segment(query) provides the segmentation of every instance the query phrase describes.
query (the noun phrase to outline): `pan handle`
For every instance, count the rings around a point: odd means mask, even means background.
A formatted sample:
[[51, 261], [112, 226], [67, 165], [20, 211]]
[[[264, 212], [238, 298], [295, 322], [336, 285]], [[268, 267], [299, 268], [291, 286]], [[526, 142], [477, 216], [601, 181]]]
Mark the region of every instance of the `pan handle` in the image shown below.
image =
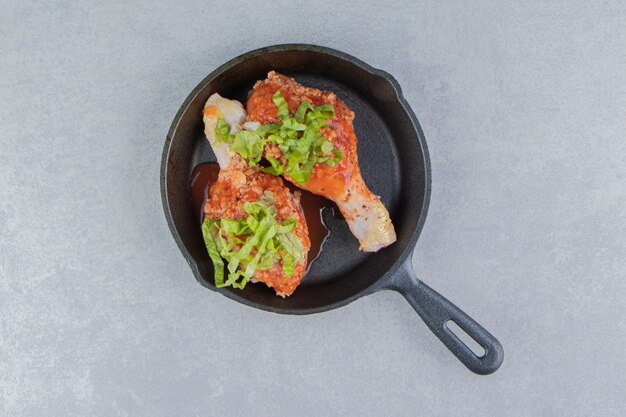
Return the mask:
[[[473, 319], [437, 292], [419, 280], [415, 275], [409, 261], [403, 268], [401, 273], [396, 276], [392, 288], [402, 294], [431, 330], [458, 359], [469, 369], [476, 374], [486, 375], [495, 372], [503, 362], [504, 354], [503, 349], [498, 340]], [[448, 326], [448, 321], [453, 321], [465, 332], [484, 349], [485, 353], [481, 356], [476, 355], [463, 341], [452, 332]]]

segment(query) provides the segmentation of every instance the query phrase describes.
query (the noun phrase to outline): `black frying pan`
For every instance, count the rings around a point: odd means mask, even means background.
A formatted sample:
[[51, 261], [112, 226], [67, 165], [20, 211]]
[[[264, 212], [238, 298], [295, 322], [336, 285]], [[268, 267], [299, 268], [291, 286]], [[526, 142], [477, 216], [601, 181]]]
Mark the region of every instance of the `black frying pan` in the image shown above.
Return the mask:
[[[332, 49], [309, 45], [289, 44], [258, 49], [233, 59], [212, 72], [189, 95], [173, 121], [164, 146], [161, 169], [161, 187], [164, 210], [171, 232], [199, 282], [204, 286], [243, 304], [260, 309], [283, 314], [304, 314], [317, 313], [343, 306], [361, 297], [382, 290], [395, 290], [402, 294], [434, 333], [462, 363], [475, 373], [488, 374], [497, 370], [503, 361], [503, 350], [499, 342], [473, 319], [418, 279], [412, 271], [411, 256], [426, 217], [430, 193], [430, 168], [426, 141], [415, 115], [406, 101], [396, 80], [387, 73], [373, 68], [356, 58]], [[293, 77], [302, 84], [334, 92], [356, 113], [354, 124], [359, 141], [358, 154], [363, 177], [374, 193], [380, 195], [389, 211], [397, 233], [397, 242], [377, 253], [358, 252], [358, 241], [350, 233], [346, 222], [327, 213], [325, 220], [332, 232], [319, 259], [315, 262], [294, 294], [285, 299], [276, 296], [274, 291], [261, 284], [249, 285], [243, 290], [228, 288], [216, 289], [213, 282], [213, 267], [204, 245], [200, 228], [193, 208], [190, 181], [191, 172], [198, 163], [216, 160], [203, 133], [202, 109], [207, 98], [214, 92], [244, 102], [255, 81], [265, 78], [270, 69]], [[485, 354], [479, 358], [447, 326], [452, 320], [484, 348]]]

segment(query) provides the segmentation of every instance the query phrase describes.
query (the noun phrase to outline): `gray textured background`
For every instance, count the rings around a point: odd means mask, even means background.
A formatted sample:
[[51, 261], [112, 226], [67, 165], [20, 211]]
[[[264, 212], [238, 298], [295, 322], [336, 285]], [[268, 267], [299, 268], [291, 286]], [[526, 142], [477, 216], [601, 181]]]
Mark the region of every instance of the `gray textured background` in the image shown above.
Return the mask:
[[[144, 2], [2, 2], [0, 21], [0, 416], [146, 416], [269, 415], [330, 416], [336, 415], [619, 416], [626, 407], [626, 279], [626, 7], [622, 1], [503, 2], [404, 2], [392, 5], [378, 0], [339, 7], [328, 1], [299, 3], [274, 0], [263, 5], [200, 1], [173, 6], [152, 0]], [[251, 310], [198, 286], [166, 227], [160, 201], [158, 173], [163, 142], [173, 116], [190, 90], [216, 66], [249, 49], [284, 42], [307, 42], [338, 48], [395, 75], [423, 125], [432, 157], [433, 191], [429, 217], [413, 259], [418, 274], [491, 330], [505, 345], [504, 366], [491, 377], [476, 377], [459, 364], [427, 329], [407, 303], [397, 293], [380, 293], [333, 312], [307, 317], [287, 317]]]

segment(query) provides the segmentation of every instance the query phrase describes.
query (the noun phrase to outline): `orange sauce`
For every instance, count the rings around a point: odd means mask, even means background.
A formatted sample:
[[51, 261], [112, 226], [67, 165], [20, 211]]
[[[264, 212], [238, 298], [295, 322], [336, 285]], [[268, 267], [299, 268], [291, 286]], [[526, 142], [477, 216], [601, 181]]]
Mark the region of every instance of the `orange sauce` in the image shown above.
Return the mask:
[[218, 106], [210, 105], [205, 107], [203, 111], [203, 115], [206, 117], [217, 117], [221, 116], [221, 112]]

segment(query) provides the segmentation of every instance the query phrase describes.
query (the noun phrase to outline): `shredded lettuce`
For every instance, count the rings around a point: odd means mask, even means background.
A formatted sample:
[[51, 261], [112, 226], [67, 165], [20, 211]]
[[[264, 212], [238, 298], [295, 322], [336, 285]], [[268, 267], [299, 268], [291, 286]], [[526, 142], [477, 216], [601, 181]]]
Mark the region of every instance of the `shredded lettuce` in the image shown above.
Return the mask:
[[277, 107], [277, 113], [282, 123], [260, 125], [255, 131], [242, 131], [233, 135], [229, 134], [228, 125], [220, 118], [215, 130], [216, 138], [222, 141], [232, 144], [232, 149], [248, 161], [252, 166], [257, 166], [263, 157], [263, 152], [267, 143], [274, 142], [282, 152], [287, 162], [283, 164], [279, 159], [271, 157], [264, 158], [271, 166], [258, 166], [262, 171], [275, 175], [288, 174], [298, 183], [308, 183], [315, 163], [321, 163], [333, 166], [340, 162], [343, 158], [342, 152], [333, 145], [322, 133], [320, 129], [328, 126], [325, 121], [334, 117], [335, 113], [333, 106], [327, 104], [315, 106], [306, 101], [302, 102], [293, 116], [290, 115], [287, 102], [278, 89], [272, 97], [273, 102]]
[[[297, 237], [293, 231], [297, 223], [295, 219], [291, 217], [280, 223], [276, 220], [276, 209], [272, 194], [267, 192], [257, 201], [244, 203], [243, 207], [249, 216], [243, 219], [205, 219], [202, 228], [205, 244], [215, 269], [214, 280], [217, 288], [232, 286], [236, 288], [244, 288], [257, 270], [267, 270], [273, 268], [276, 262], [282, 262], [282, 268], [285, 275], [293, 276], [296, 265], [304, 259], [305, 253], [301, 240]], [[225, 266], [229, 272], [225, 281]]]
[[230, 143], [231, 142], [230, 135], [230, 127], [221, 116], [217, 122], [215, 130], [215, 136], [218, 141]]
[[288, 105], [286, 101], [279, 90], [277, 90], [272, 97], [272, 100], [277, 107], [278, 117], [283, 120], [289, 117], [289, 112]]
[[255, 132], [244, 130], [236, 133], [232, 145], [232, 150], [239, 154], [253, 164], [257, 164], [261, 159], [263, 152], [264, 144], [260, 135]]
[[219, 287], [223, 286], [224, 278], [224, 264], [219, 252], [211, 230], [212, 226], [211, 221], [207, 219], [203, 223], [202, 228], [205, 245], [207, 249], [209, 255], [214, 265], [214, 277], [215, 285]]

